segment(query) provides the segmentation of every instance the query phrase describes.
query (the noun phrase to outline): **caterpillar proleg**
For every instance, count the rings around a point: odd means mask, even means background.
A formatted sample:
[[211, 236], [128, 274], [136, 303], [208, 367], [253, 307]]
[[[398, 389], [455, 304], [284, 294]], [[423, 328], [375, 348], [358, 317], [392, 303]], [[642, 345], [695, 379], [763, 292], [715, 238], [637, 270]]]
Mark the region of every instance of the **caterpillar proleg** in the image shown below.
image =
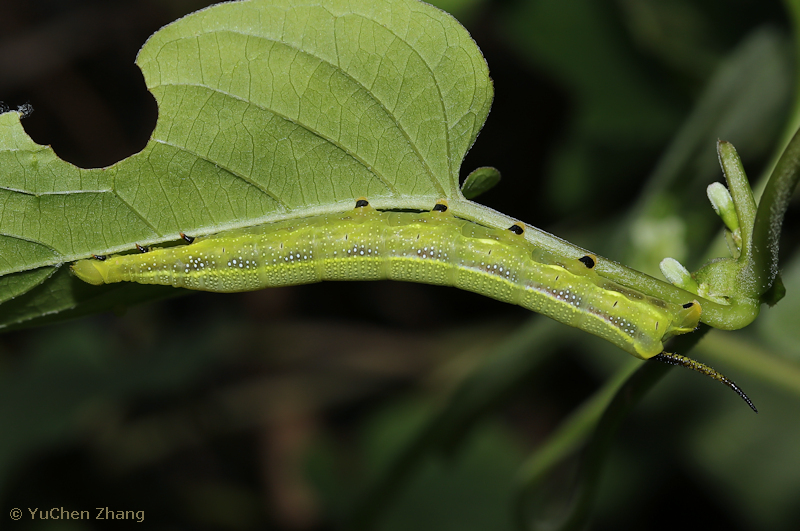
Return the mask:
[[[588, 254], [576, 260], [556, 256], [524, 240], [524, 226], [517, 222], [506, 230], [486, 227], [450, 214], [443, 200], [427, 213], [376, 211], [361, 197], [352, 211], [255, 226], [192, 239], [182, 235], [189, 244], [152, 250], [147, 253], [111, 256], [103, 260], [80, 260], [71, 266], [76, 276], [93, 285], [126, 281], [219, 292], [234, 292], [331, 280], [370, 280], [389, 279], [452, 286], [518, 305], [603, 338], [641, 359], [649, 359], [662, 354], [664, 340], [696, 329], [702, 309], [697, 301], [677, 304], [650, 297], [600, 277], [595, 271], [596, 257]], [[724, 383], [729, 381], [703, 365], [703, 372]]]

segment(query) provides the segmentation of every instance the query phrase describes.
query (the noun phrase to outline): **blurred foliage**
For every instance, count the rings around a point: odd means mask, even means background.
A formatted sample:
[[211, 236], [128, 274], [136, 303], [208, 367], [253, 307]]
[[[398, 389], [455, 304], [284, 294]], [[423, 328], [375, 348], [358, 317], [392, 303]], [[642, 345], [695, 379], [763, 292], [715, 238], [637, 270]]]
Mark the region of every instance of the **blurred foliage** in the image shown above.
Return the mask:
[[[0, 336], [0, 519], [16, 506], [28, 517], [3, 529], [108, 529], [110, 522], [30, 520], [28, 508], [143, 510], [150, 529], [346, 529], [370, 495], [387, 493], [374, 520], [376, 529], [513, 529], [514, 483], [527, 454], [539, 450], [573, 413], [631, 360], [614, 347], [513, 307], [448, 288], [383, 282], [320, 284], [234, 295], [198, 294], [133, 308], [123, 315], [108, 315]], [[795, 3], [706, 0], [472, 0], [441, 3], [467, 26], [487, 58], [497, 94], [491, 115], [463, 167], [496, 166], [504, 181], [480, 197], [482, 202], [605, 255], [651, 271], [665, 254], [696, 267], [725, 247], [720, 223], [705, 199], [704, 187], [721, 178], [714, 149], [717, 137], [734, 143], [753, 182], [769, 171], [796, 119], [797, 95]], [[714, 527], [735, 530], [796, 530], [800, 524], [797, 414], [800, 398], [800, 352], [797, 322], [800, 284], [800, 209], [794, 207], [786, 219], [781, 257], [787, 297], [743, 332], [708, 334], [693, 353], [738, 381], [760, 408], [757, 417], [723, 387], [685, 371], [672, 371], [623, 424], [603, 471], [592, 529]], [[22, 123], [33, 138], [82, 168], [107, 165], [144, 147], [155, 122], [156, 108], [133, 61], [139, 46], [159, 27], [208, 3], [198, 0], [73, 1], [9, 0], [0, 9], [0, 100], [11, 106], [32, 103], [35, 112]], [[557, 514], [569, 498], [578, 461], [575, 453], [540, 488], [542, 516]]]

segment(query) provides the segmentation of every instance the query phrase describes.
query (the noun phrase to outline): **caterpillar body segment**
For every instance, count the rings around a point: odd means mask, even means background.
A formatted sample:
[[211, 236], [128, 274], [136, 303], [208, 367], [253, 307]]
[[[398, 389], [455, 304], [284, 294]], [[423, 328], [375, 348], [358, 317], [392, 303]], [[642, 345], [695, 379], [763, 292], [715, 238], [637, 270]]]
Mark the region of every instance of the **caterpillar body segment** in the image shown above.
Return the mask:
[[433, 211], [418, 213], [376, 211], [361, 197], [356, 208], [348, 212], [261, 225], [193, 239], [192, 244], [152, 250], [148, 253], [110, 256], [105, 260], [80, 260], [71, 267], [78, 278], [93, 284], [127, 281], [220, 292], [234, 292], [331, 280], [372, 280], [387, 279], [453, 286], [524, 307], [608, 340], [633, 355], [646, 360], [661, 353], [666, 338], [693, 330], [699, 322], [700, 306], [696, 301], [683, 306], [655, 299], [602, 278], [593, 270], [597, 258], [590, 255], [578, 260], [553, 256], [520, 237], [522, 231], [490, 228], [451, 215], [442, 200]]

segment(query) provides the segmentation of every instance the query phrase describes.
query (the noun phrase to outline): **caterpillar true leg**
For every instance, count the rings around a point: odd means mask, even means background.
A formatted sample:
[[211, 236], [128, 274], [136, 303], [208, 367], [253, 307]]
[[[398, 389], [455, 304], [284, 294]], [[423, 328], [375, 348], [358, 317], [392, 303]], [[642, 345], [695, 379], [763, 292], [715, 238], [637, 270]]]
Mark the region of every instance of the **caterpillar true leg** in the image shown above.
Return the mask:
[[193, 243], [195, 239], [194, 237], [187, 236], [185, 233], [181, 232], [179, 234], [182, 239], [183, 239], [189, 244]]
[[750, 406], [753, 411], [757, 413], [757, 409], [747, 395], [732, 381], [714, 369], [706, 365], [687, 357], [673, 353], [663, 352], [651, 358], [667, 364], [682, 366], [696, 371], [706, 375], [722, 383], [730, 388], [735, 392]]

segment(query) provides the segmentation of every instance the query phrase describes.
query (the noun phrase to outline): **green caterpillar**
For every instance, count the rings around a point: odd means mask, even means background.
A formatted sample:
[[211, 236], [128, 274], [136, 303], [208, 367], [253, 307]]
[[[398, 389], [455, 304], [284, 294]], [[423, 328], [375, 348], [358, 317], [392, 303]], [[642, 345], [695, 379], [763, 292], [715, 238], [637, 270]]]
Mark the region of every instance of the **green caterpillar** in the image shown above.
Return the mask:
[[602, 278], [594, 271], [596, 256], [588, 254], [577, 260], [560, 258], [531, 244], [523, 236], [524, 226], [517, 222], [507, 230], [486, 227], [451, 215], [442, 200], [428, 213], [376, 211], [362, 197], [353, 211], [274, 223], [190, 239], [190, 245], [158, 249], [151, 252], [77, 261], [71, 268], [80, 279], [94, 285], [127, 281], [219, 292], [235, 292], [332, 280], [372, 280], [387, 279], [453, 286], [524, 307], [603, 338], [641, 359], [653, 358], [699, 370], [732, 387], [755, 410], [749, 399], [732, 382], [712, 369], [687, 358], [663, 351], [663, 342], [673, 336], [693, 331], [699, 323], [701, 308], [697, 301], [675, 304], [645, 295]]

